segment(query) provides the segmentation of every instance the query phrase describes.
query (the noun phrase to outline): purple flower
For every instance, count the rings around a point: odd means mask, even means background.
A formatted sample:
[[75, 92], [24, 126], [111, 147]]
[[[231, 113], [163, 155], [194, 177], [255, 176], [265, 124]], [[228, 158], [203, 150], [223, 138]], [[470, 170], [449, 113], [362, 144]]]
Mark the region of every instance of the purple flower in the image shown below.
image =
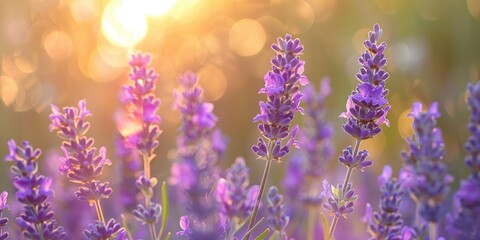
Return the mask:
[[253, 209], [256, 197], [257, 197], [259, 189], [259, 185], [249, 186], [249, 168], [246, 166], [243, 158], [238, 157], [233, 165], [227, 170], [226, 179], [221, 179], [218, 183], [216, 189], [216, 196], [221, 208], [221, 212], [231, 219], [235, 217], [239, 219], [246, 219]]
[[357, 73], [357, 78], [360, 82], [357, 87], [348, 98], [346, 106], [347, 111], [339, 116], [347, 119], [347, 123], [342, 126], [344, 130], [353, 137], [361, 140], [371, 138], [378, 134], [381, 131], [380, 126], [384, 123], [389, 127], [389, 122], [386, 116], [390, 107], [386, 98], [388, 91], [385, 87], [385, 82], [389, 76], [387, 72], [381, 68], [386, 65], [386, 60], [383, 53], [386, 48], [386, 42], [377, 43], [382, 34], [382, 30], [378, 24], [375, 24], [373, 30], [369, 32], [369, 38], [363, 43], [366, 49], [359, 59], [359, 63], [361, 66], [359, 73]]
[[221, 237], [225, 231], [220, 212], [220, 207], [210, 192], [219, 178], [217, 164], [221, 158], [225, 150], [225, 146], [220, 142], [222, 138], [220, 132], [215, 129], [217, 118], [213, 113], [213, 105], [203, 100], [202, 94], [203, 90], [198, 84], [197, 76], [193, 72], [188, 72], [179, 78], [180, 88], [174, 92], [175, 101], [173, 108], [179, 110], [181, 115], [181, 124], [177, 141], [177, 159], [173, 165], [171, 170], [172, 174], [171, 183], [175, 184], [185, 200], [185, 205], [187, 214], [185, 219], [188, 219], [188, 228], [176, 235], [183, 235], [188, 239], [217, 239]]
[[[271, 158], [278, 161], [289, 152], [292, 145], [298, 146], [295, 139], [297, 132], [297, 127], [291, 127], [290, 124], [293, 119], [295, 113], [300, 110], [303, 114], [303, 110], [299, 105], [303, 95], [300, 91], [300, 86], [308, 85], [308, 79], [303, 75], [304, 63], [299, 57], [302, 53], [303, 49], [299, 39], [293, 40], [290, 35], [286, 35], [285, 39], [278, 38], [277, 44], [273, 44], [272, 48], [277, 54], [271, 59], [272, 69], [264, 76], [265, 86], [258, 92], [267, 94], [267, 102], [260, 101], [260, 113], [254, 118], [254, 122], [259, 122], [258, 128], [267, 142], [261, 140], [251, 148], [260, 158], [265, 158], [268, 153]], [[282, 144], [282, 140], [288, 139], [286, 144]]]
[[436, 125], [436, 120], [440, 115], [437, 109], [437, 104], [434, 102], [426, 112], [422, 112], [422, 105], [418, 102], [413, 104], [412, 111], [409, 115], [414, 119], [413, 124], [414, 134], [413, 138], [407, 138], [410, 150], [402, 153], [404, 160], [404, 165], [410, 166], [414, 169], [413, 176], [413, 184], [410, 189], [411, 192], [418, 202], [420, 215], [425, 221], [435, 223], [441, 220], [446, 212], [444, 204], [444, 200], [447, 196], [449, 189], [449, 185], [454, 179], [448, 174], [446, 166], [442, 162], [444, 149], [444, 145], [440, 129]]
[[[30, 239], [65, 239], [67, 236], [63, 228], [59, 226], [54, 218], [54, 212], [50, 209], [50, 205], [47, 201], [49, 197], [53, 195], [53, 190], [51, 190], [51, 179], [41, 175], [38, 171], [38, 159], [41, 153], [40, 149], [35, 149], [30, 146], [28, 142], [24, 141], [21, 146], [18, 146], [13, 139], [8, 142], [9, 150], [9, 154], [5, 157], [6, 161], [14, 162], [11, 168], [13, 176], [13, 186], [17, 189], [16, 196], [17, 200], [23, 204], [23, 211], [16, 220], [17, 224], [20, 228], [25, 238]], [[2, 194], [2, 198], [6, 199], [6, 194]], [[0, 204], [0, 210], [3, 210], [2, 206], [6, 204]]]
[[124, 85], [120, 95], [120, 99], [124, 106], [123, 122], [117, 124], [121, 126], [120, 131], [125, 138], [127, 147], [130, 145], [138, 150], [140, 154], [145, 154], [152, 155], [159, 144], [157, 139], [161, 132], [158, 124], [162, 121], [157, 113], [160, 102], [160, 99], [156, 97], [155, 92], [156, 82], [158, 75], [153, 69], [147, 69], [150, 59], [150, 55], [138, 53], [137, 55], [133, 55], [132, 59], [129, 63], [133, 71], [128, 75], [133, 83]]
[[[103, 217], [103, 213], [101, 213], [100, 200], [108, 198], [112, 192], [112, 189], [108, 187], [109, 182], [104, 182], [96, 179], [102, 174], [104, 165], [110, 165], [111, 161], [106, 158], [106, 149], [102, 147], [97, 154], [97, 149], [93, 147], [94, 139], [85, 136], [91, 124], [84, 120], [87, 116], [91, 116], [91, 112], [86, 107], [86, 100], [81, 100], [78, 104], [78, 108], [72, 107], [65, 107], [62, 112], [54, 105], [52, 105], [52, 113], [50, 117], [51, 122], [50, 127], [50, 131], [56, 131], [61, 139], [63, 139], [62, 146], [65, 156], [60, 159], [62, 163], [59, 170], [68, 177], [70, 181], [79, 184], [79, 189], [75, 192], [75, 196], [79, 199], [96, 205], [97, 215], [99, 218], [99, 223], [95, 225], [97, 229], [98, 224], [105, 224]], [[124, 228], [111, 228], [119, 231], [113, 234], [123, 235]], [[87, 230], [83, 234], [94, 234], [93, 227]], [[114, 224], [111, 219], [108, 224]], [[109, 226], [105, 225], [101, 228], [108, 228]]]
[[289, 221], [289, 217], [285, 215], [285, 211], [283, 201], [283, 196], [279, 194], [277, 187], [271, 186], [268, 193], [267, 197], [268, 203], [267, 209], [268, 209], [269, 216], [267, 220], [268, 225], [276, 232], [280, 233], [283, 239], [287, 239], [286, 236], [285, 230], [287, 226]]
[[9, 233], [8, 232], [4, 232], [3, 233], [2, 228], [5, 227], [8, 222], [8, 218], [4, 217], [2, 217], [3, 211], [6, 209], [8, 209], [7, 200], [8, 192], [4, 191], [0, 194], [0, 240], [4, 240], [8, 239], [9, 235]]
[[403, 239], [402, 237], [403, 221], [400, 213], [399, 212], [399, 208], [403, 194], [403, 191], [399, 182], [395, 179], [391, 179], [392, 172], [390, 166], [385, 166], [381, 176], [380, 175], [379, 180], [381, 191], [381, 196], [379, 205], [380, 211], [373, 213], [373, 218], [368, 223], [368, 230], [372, 237], [371, 239], [389, 239], [393, 240], [395, 239], [399, 240]]
[[180, 219], [179, 224], [182, 230], [178, 232], [177, 231], [177, 236], [183, 236], [187, 237], [191, 235], [192, 233], [192, 231], [190, 227], [190, 223], [188, 217], [186, 216], [182, 216]]
[[128, 239], [126, 233], [119, 223], [118, 223], [113, 219], [111, 219], [105, 224], [99, 221], [96, 221], [95, 224], [89, 224], [88, 229], [84, 231], [84, 236], [86, 239], [97, 240], [113, 239], [116, 240], [124, 240]]
[[350, 182], [347, 186], [345, 193], [342, 191], [343, 187], [342, 184], [338, 184], [337, 187], [329, 184], [327, 180], [323, 180], [323, 186], [324, 190], [322, 194], [326, 199], [327, 202], [323, 203], [323, 207], [327, 210], [329, 210], [332, 216], [339, 218], [341, 216], [345, 218], [347, 214], [353, 212], [354, 202], [358, 197], [355, 193], [354, 188], [353, 190]]
[[470, 84], [468, 87], [469, 96], [467, 100], [468, 106], [471, 113], [469, 122], [467, 127], [471, 134], [471, 135], [465, 145], [465, 147], [467, 154], [464, 159], [465, 164], [470, 172], [469, 177], [461, 181], [460, 188], [454, 195], [454, 200], [456, 203], [457, 208], [456, 209], [457, 213], [455, 216], [451, 217], [447, 227], [447, 230], [450, 236], [455, 239], [465, 239], [467, 240], [480, 239], [480, 157], [478, 153], [480, 150], [480, 81], [475, 84]]
[[342, 155], [338, 158], [341, 163], [350, 168], [357, 168], [362, 171], [365, 168], [372, 165], [372, 161], [366, 159], [368, 156], [368, 152], [367, 150], [363, 150], [359, 151], [354, 157], [352, 150], [352, 146], [348, 146], [347, 148], [342, 151]]

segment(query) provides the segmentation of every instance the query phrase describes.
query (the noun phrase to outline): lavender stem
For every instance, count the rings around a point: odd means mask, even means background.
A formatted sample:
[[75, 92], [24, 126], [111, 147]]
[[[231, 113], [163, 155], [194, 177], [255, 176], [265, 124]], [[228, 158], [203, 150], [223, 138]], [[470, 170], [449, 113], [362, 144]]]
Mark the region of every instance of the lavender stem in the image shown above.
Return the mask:
[[314, 240], [315, 222], [316, 207], [310, 207], [308, 211], [308, 215], [307, 230], [307, 240]]
[[100, 202], [100, 200], [98, 199], [94, 201], [94, 205], [97, 213], [98, 220], [104, 225], [105, 225], [105, 221], [103, 213]]
[[429, 239], [434, 240], [438, 239], [437, 238], [437, 230], [436, 223], [434, 222], [430, 222], [429, 227]]
[[[344, 182], [342, 186], [342, 190], [343, 196], [345, 194], [347, 190], [347, 186], [350, 181], [350, 179], [354, 169], [356, 169], [353, 167], [348, 167], [347, 173], [345, 177]], [[337, 224], [340, 217], [334, 216], [329, 230], [329, 235], [328, 239], [331, 239], [335, 230]], [[353, 159], [355, 159], [358, 153], [359, 148], [361, 141], [362, 140], [356, 139], [353, 155]]]
[[[144, 167], [144, 172], [145, 176], [147, 179], [151, 179], [150, 163], [151, 157], [147, 154], [143, 154], [142, 157], [143, 157]], [[151, 237], [152, 240], [156, 240], [157, 238], [156, 230], [155, 227], [154, 223], [149, 223], [149, 229]], [[151, 201], [151, 196], [149, 196], [145, 195], [145, 205], [147, 209], [150, 209]]]
[[274, 146], [273, 141], [270, 140], [269, 143], [269, 151], [268, 151], [266, 160], [267, 162], [265, 166], [262, 178], [258, 195], [255, 204], [249, 223], [249, 225], [247, 231], [247, 235], [245, 235], [244, 239], [248, 240], [250, 236], [252, 231], [251, 231], [255, 223], [255, 222], [259, 207], [264, 191], [268, 177], [272, 161], [273, 161], [271, 157], [272, 150]]

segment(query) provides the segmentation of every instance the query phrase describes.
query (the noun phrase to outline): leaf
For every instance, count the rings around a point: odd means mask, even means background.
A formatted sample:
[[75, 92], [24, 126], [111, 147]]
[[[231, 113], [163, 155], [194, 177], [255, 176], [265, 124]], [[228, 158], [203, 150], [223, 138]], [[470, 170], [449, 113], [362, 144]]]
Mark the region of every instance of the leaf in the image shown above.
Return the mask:
[[268, 228], [264, 230], [260, 235], [255, 238], [255, 240], [264, 240], [269, 233], [270, 231], [270, 229]]
[[329, 229], [328, 222], [323, 212], [322, 211], [321, 216], [323, 224], [324, 239], [327, 240], [331, 240], [328, 237], [329, 233]]
[[169, 240], [171, 236], [171, 234], [172, 233], [168, 232], [164, 239], [165, 240]]
[[[167, 220], [168, 214], [168, 206], [169, 208], [168, 197], [167, 186], [165, 180], [164, 182], [163, 180], [161, 189], [162, 195], [162, 221], [160, 230], [158, 235], [158, 239], [161, 239], [162, 236], [164, 231]], [[169, 232], [165, 238], [165, 239], [169, 238], [169, 234], [170, 234]]]

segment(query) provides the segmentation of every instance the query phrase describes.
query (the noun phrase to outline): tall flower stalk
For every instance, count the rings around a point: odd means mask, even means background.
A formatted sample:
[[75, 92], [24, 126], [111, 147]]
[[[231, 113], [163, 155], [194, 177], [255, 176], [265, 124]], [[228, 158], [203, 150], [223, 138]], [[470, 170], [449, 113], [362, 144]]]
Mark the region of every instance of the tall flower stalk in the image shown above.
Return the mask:
[[390, 106], [386, 97], [388, 91], [385, 87], [387, 78], [390, 76], [386, 71], [382, 69], [386, 64], [384, 53], [386, 46], [385, 42], [378, 42], [382, 34], [382, 30], [378, 24], [375, 24], [372, 31], [368, 33], [368, 38], [364, 43], [365, 51], [358, 60], [361, 67], [356, 76], [359, 82], [356, 88], [350, 95], [347, 101], [346, 107], [347, 111], [339, 115], [348, 120], [343, 126], [344, 131], [350, 135], [355, 139], [355, 147], [349, 146], [344, 150], [338, 160], [347, 167], [347, 172], [343, 183], [334, 187], [325, 182], [325, 186], [332, 189], [324, 189], [328, 200], [324, 205], [326, 209], [331, 211], [333, 217], [328, 234], [329, 239], [332, 237], [340, 216], [344, 216], [353, 210], [354, 202], [356, 198], [350, 181], [353, 171], [356, 169], [362, 170], [373, 163], [365, 159], [369, 153], [365, 150], [360, 150], [360, 144], [362, 140], [372, 138], [382, 131], [380, 127], [384, 122], [389, 127], [389, 122], [386, 118]]
[[469, 240], [480, 239], [480, 80], [475, 84], [470, 84], [468, 87], [469, 96], [467, 100], [468, 107], [471, 113], [468, 125], [468, 129], [471, 135], [465, 144], [465, 148], [467, 155], [464, 159], [465, 164], [470, 172], [469, 176], [461, 182], [459, 190], [454, 194], [454, 200], [457, 204], [457, 214], [450, 221], [447, 229], [450, 235], [454, 239], [462, 239]]
[[287, 240], [288, 238], [286, 234], [285, 230], [289, 222], [289, 217], [285, 215], [285, 207], [283, 201], [283, 196], [279, 194], [278, 188], [274, 186], [271, 186], [267, 195], [268, 204], [267, 209], [268, 209], [269, 217], [267, 218], [267, 222], [270, 228], [274, 231], [273, 235], [271, 239]]
[[[155, 95], [156, 81], [159, 75], [152, 69], [148, 69], [148, 65], [150, 61], [150, 55], [143, 55], [139, 53], [133, 56], [129, 64], [133, 71], [128, 75], [133, 83], [123, 86], [120, 98], [125, 108], [124, 128], [120, 130], [125, 139], [126, 148], [134, 149], [143, 161], [143, 173], [137, 178], [136, 183], [137, 188], [143, 193], [145, 201], [145, 205], [139, 204], [132, 213], [140, 222], [149, 226], [150, 235], [152, 240], [155, 240], [163, 234], [163, 228], [160, 229], [160, 233], [157, 233], [156, 226], [161, 214], [161, 205], [152, 201], [154, 194], [153, 188], [157, 185], [157, 179], [151, 176], [151, 162], [156, 156], [154, 152], [159, 144], [157, 139], [161, 132], [159, 126], [161, 119], [157, 112], [161, 100]], [[136, 160], [132, 159], [131, 163]]]
[[112, 218], [106, 223], [100, 200], [108, 198], [112, 192], [108, 182], [105, 182], [98, 179], [102, 173], [104, 166], [112, 164], [110, 160], [106, 158], [106, 150], [103, 146], [97, 153], [97, 148], [93, 147], [94, 139], [86, 136], [91, 124], [85, 120], [86, 117], [91, 116], [91, 112], [87, 109], [85, 99], [78, 102], [78, 108], [72, 107], [65, 107], [62, 112], [56, 105], [51, 105], [52, 111], [50, 118], [51, 122], [50, 127], [50, 131], [57, 131], [58, 136], [63, 140], [61, 147], [65, 155], [60, 159], [62, 163], [59, 170], [68, 177], [71, 182], [80, 185], [74, 196], [83, 201], [87, 201], [92, 206], [94, 206], [97, 214], [97, 220], [94, 224], [90, 224], [84, 232], [85, 237], [93, 239], [107, 239], [111, 238], [120, 239], [126, 239], [126, 234], [124, 229]]
[[303, 109], [299, 106], [303, 96], [299, 87], [308, 84], [308, 78], [303, 74], [305, 62], [299, 59], [304, 48], [300, 43], [300, 39], [293, 39], [288, 33], [284, 39], [278, 38], [276, 43], [271, 46], [276, 55], [271, 59], [272, 69], [264, 76], [265, 86], [258, 91], [267, 95], [267, 102], [260, 101], [260, 114], [253, 118], [254, 122], [259, 122], [258, 128], [262, 136], [258, 140], [257, 144], [251, 148], [257, 154], [258, 158], [266, 161], [265, 169], [263, 173], [258, 196], [249, 223], [247, 233], [244, 239], [248, 239], [255, 224], [259, 206], [261, 201], [268, 177], [271, 165], [273, 161], [280, 162], [281, 158], [287, 154], [292, 146], [297, 146], [296, 136], [298, 132], [298, 125], [291, 127], [291, 122], [294, 118], [294, 114], [298, 111], [303, 113]]
[[[437, 127], [436, 119], [441, 116], [437, 108], [437, 103], [433, 103], [426, 112], [422, 112], [422, 105], [417, 102], [412, 105], [412, 112], [408, 115], [413, 118], [413, 125], [414, 133], [413, 137], [407, 139], [410, 148], [409, 151], [401, 152], [404, 159], [404, 165], [413, 168], [413, 182], [409, 189], [410, 195], [417, 204], [417, 217], [420, 216], [425, 222], [429, 223], [429, 239], [437, 239], [438, 235], [437, 223], [446, 215], [446, 208], [444, 202], [449, 190], [449, 184], [453, 181], [453, 177], [448, 174], [447, 168], [442, 161], [444, 153], [444, 144], [441, 130]], [[417, 219], [417, 229], [423, 229], [423, 224]]]
[[22, 232], [24, 237], [28, 239], [53, 240], [62, 239], [66, 239], [67, 235], [62, 227], [58, 225], [54, 217], [54, 213], [50, 207], [50, 203], [46, 200], [54, 194], [51, 188], [52, 179], [45, 177], [38, 172], [38, 160], [41, 153], [40, 149], [35, 149], [28, 144], [25, 140], [19, 147], [13, 139], [8, 142], [9, 152], [5, 159], [14, 163], [11, 169], [13, 176], [13, 180], [14, 186], [17, 190], [16, 195], [16, 199], [23, 204], [23, 211], [16, 221]]
[[213, 113], [213, 104], [203, 100], [203, 90], [198, 84], [198, 80], [197, 75], [192, 72], [188, 72], [179, 78], [180, 87], [174, 94], [175, 102], [173, 107], [179, 111], [181, 115], [181, 124], [177, 141], [177, 159], [172, 168], [172, 174], [171, 183], [178, 187], [184, 197], [187, 214], [181, 218], [180, 224], [183, 230], [177, 233], [177, 235], [187, 237], [187, 239], [219, 239], [224, 233], [224, 229], [221, 222], [221, 216], [219, 206], [215, 200], [215, 196], [211, 192], [215, 184], [219, 179], [217, 164], [226, 149], [219, 130], [215, 129], [217, 118]]
[[9, 221], [7, 217], [3, 217], [3, 211], [8, 208], [7, 202], [8, 192], [4, 191], [0, 193], [0, 240], [7, 240], [9, 237], [9, 233], [7, 232], [5, 232], [1, 229], [4, 227], [8, 224], [8, 220]]

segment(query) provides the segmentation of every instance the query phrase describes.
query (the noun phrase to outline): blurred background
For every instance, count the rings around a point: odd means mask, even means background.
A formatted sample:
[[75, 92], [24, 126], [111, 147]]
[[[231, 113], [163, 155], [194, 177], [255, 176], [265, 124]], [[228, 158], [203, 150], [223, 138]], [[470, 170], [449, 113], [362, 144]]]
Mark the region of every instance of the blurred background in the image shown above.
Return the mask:
[[[95, 138], [97, 146], [105, 146], [115, 166], [108, 168], [105, 178], [117, 183], [113, 142], [117, 129], [112, 117], [119, 106], [118, 95], [121, 85], [128, 82], [128, 61], [131, 54], [138, 51], [151, 53], [153, 59], [152, 66], [159, 74], [157, 92], [162, 101], [159, 113], [163, 119], [158, 156], [153, 163], [154, 174], [162, 181], [168, 178], [172, 151], [179, 122], [179, 114], [170, 109], [173, 101], [172, 90], [177, 88], [177, 77], [188, 69], [197, 72], [207, 100], [215, 104], [215, 113], [219, 118], [218, 125], [229, 138], [227, 156], [222, 165], [227, 168], [236, 156], [244, 156], [252, 171], [251, 182], [259, 183], [264, 163], [256, 160], [250, 149], [259, 134], [252, 119], [259, 111], [258, 102], [265, 97], [256, 93], [263, 85], [263, 76], [270, 67], [269, 61], [273, 53], [270, 46], [276, 39], [288, 33], [300, 39], [305, 48], [303, 58], [306, 62], [305, 71], [312, 84], [318, 87], [320, 78], [330, 76], [333, 93], [328, 100], [328, 119], [334, 123], [335, 157], [353, 140], [340, 129], [344, 121], [337, 116], [345, 110], [345, 102], [349, 93], [358, 84], [354, 74], [358, 71], [357, 57], [364, 51], [363, 42], [374, 23], [379, 23], [384, 31], [382, 40], [387, 42], [387, 70], [391, 75], [387, 83], [391, 108], [388, 117], [391, 123], [390, 129], [384, 126], [382, 134], [361, 144], [369, 151], [375, 165], [364, 174], [355, 174], [357, 184], [374, 180], [386, 163], [392, 165], [396, 174], [401, 164], [400, 151], [408, 148], [404, 139], [412, 134], [411, 121], [407, 116], [413, 101], [421, 101], [426, 105], [437, 100], [442, 116], [438, 123], [443, 130], [446, 144], [446, 160], [456, 178], [455, 190], [459, 180], [468, 173], [463, 165], [463, 145], [468, 136], [466, 125], [469, 116], [465, 103], [467, 83], [479, 80], [480, 55], [480, 0], [345, 0], [109, 0], [0, 0], [0, 157], [7, 155], [7, 141], [12, 138], [18, 141], [27, 140], [44, 151], [59, 150], [60, 142], [54, 133], [48, 133], [50, 103], [62, 106], [76, 105], [78, 100], [85, 98], [92, 112], [90, 136]], [[8, 174], [8, 163], [0, 162], [0, 190], [12, 190]], [[274, 165], [270, 183], [279, 183], [284, 173], [285, 164]], [[343, 178], [344, 170], [333, 160], [330, 179]], [[368, 191], [375, 197], [379, 190], [373, 188]]]

